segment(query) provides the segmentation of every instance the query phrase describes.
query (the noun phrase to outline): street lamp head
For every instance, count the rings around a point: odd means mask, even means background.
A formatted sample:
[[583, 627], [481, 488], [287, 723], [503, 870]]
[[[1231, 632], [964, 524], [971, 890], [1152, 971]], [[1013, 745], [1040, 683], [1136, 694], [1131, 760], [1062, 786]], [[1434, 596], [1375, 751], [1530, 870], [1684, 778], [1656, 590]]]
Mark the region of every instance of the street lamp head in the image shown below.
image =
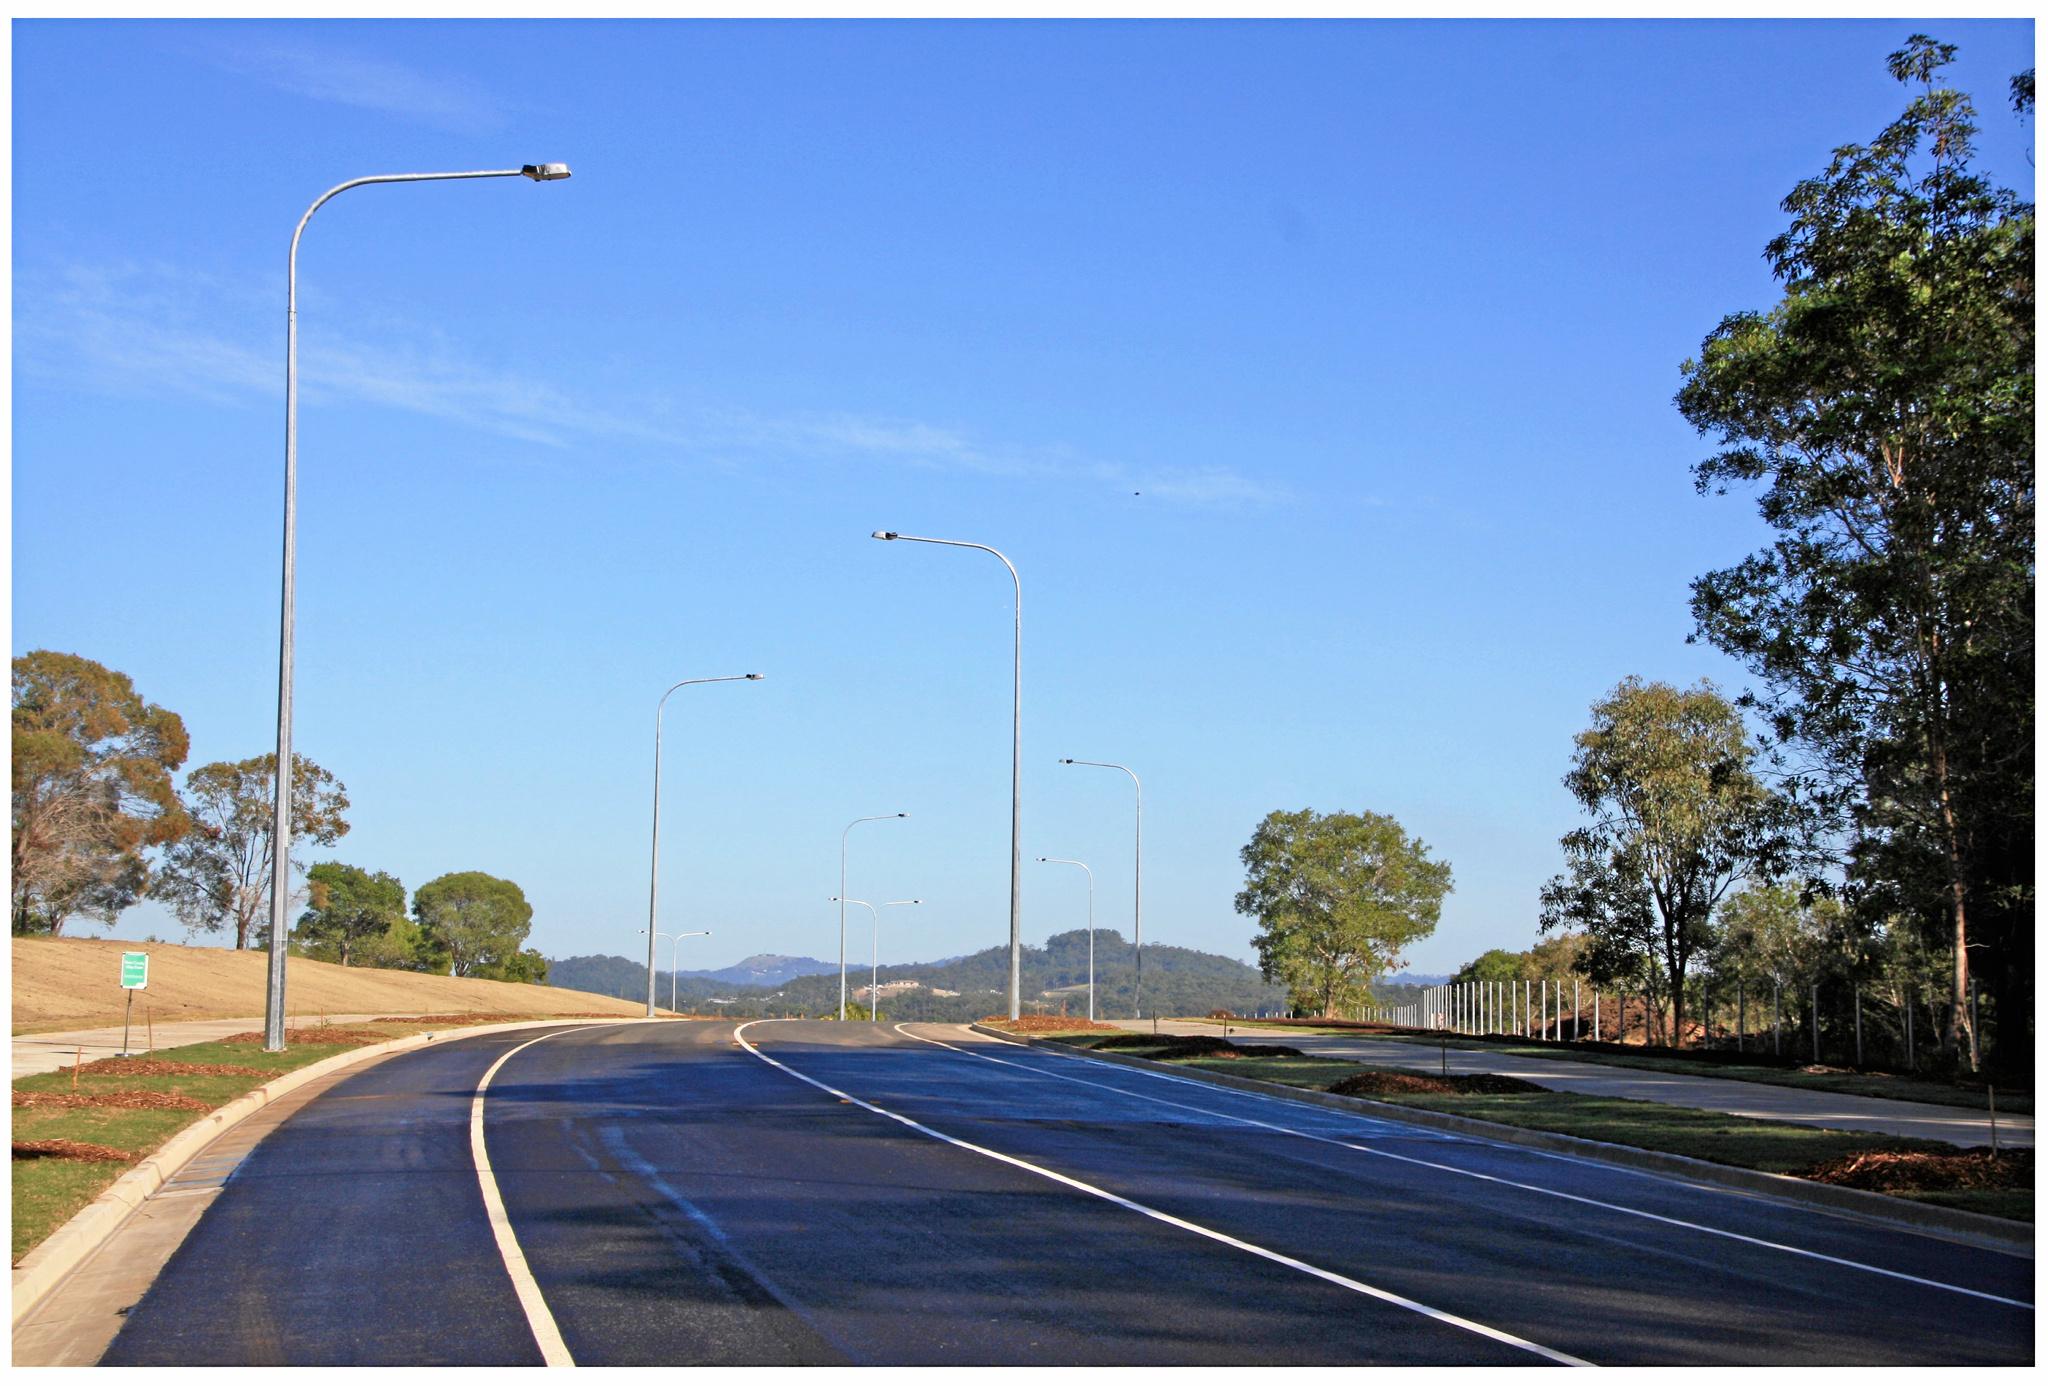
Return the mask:
[[747, 681], [759, 681], [763, 679], [764, 675], [757, 673], [751, 673], [744, 676]]
[[898, 532], [878, 530], [871, 533], [871, 538], [878, 540], [895, 540], [899, 538]]
[[521, 170], [521, 174], [537, 182], [566, 180], [571, 177], [571, 170], [565, 163], [525, 164]]
[[1071, 765], [1075, 763], [1074, 758], [1062, 758], [1057, 762], [1061, 764]]

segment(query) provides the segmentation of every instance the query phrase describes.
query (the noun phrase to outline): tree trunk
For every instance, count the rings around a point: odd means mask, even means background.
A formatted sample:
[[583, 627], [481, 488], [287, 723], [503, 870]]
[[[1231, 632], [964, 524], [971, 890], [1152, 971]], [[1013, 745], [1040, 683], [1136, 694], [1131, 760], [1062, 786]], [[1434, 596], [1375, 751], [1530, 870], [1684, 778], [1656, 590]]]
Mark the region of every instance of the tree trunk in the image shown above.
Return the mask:
[[1929, 736], [1945, 839], [1953, 946], [1952, 990], [1950, 1020], [1944, 1043], [1949, 1052], [1963, 1058], [1967, 1039], [1967, 1057], [1973, 1072], [1977, 1066], [1977, 1037], [1971, 1027], [1968, 1014], [1969, 968], [1964, 872], [1958, 831], [1950, 795], [1945, 740], [1939, 733]]

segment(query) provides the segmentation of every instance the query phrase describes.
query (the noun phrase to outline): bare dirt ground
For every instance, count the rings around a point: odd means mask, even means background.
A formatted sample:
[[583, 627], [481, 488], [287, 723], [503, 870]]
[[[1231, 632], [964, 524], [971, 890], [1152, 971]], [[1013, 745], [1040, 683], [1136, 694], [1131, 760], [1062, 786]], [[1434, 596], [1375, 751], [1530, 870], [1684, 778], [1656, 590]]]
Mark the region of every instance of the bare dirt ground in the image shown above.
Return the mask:
[[[12, 1024], [15, 1035], [121, 1023], [125, 997], [119, 985], [119, 955], [124, 951], [146, 951], [150, 957], [149, 987], [135, 996], [135, 1024], [142, 1025], [146, 1006], [156, 1023], [258, 1016], [264, 1012], [266, 955], [262, 952], [94, 939], [16, 939], [12, 940]], [[631, 1016], [645, 1010], [640, 1003], [559, 988], [334, 965], [294, 957], [287, 962], [287, 1006], [293, 1016], [471, 1012], [510, 1016], [574, 1013]]]

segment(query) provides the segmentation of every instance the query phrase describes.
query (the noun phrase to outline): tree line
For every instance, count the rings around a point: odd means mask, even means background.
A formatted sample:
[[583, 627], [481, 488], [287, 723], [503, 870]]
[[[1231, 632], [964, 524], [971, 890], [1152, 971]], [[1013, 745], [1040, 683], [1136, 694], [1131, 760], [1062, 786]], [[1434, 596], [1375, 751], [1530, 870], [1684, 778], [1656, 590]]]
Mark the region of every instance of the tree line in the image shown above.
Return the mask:
[[[1887, 60], [1891, 76], [1915, 90], [1905, 110], [1868, 144], [1846, 144], [1782, 201], [1791, 223], [1764, 251], [1783, 296], [1770, 310], [1730, 313], [1683, 366], [1676, 407], [1718, 450], [1692, 469], [1702, 496], [1750, 491], [1772, 538], [1764, 549], [1692, 582], [1690, 642], [1703, 639], [1741, 662], [1757, 684], [1731, 701], [1706, 680], [1688, 688], [1630, 676], [1594, 704], [1563, 781], [1588, 819], [1561, 839], [1565, 869], [1541, 889], [1539, 926], [1569, 953], [1570, 973], [1650, 999], [1660, 1029], [1683, 1044], [1689, 1006], [1714, 980], [1739, 985], [1792, 975], [1927, 1003], [1948, 1063], [1977, 1068], [1987, 1054], [2008, 1070], [2031, 1070], [2033, 981], [2034, 207], [1974, 169], [1975, 107], [1940, 78], [1956, 49], [1916, 34]], [[1259, 918], [1261, 962], [1303, 1008], [1335, 1014], [1359, 1003], [1375, 970], [1433, 927], [1450, 872], [1389, 818], [1305, 813], [1271, 815], [1242, 853], [1249, 875], [1238, 908]], [[2029, 117], [2035, 99], [2031, 69], [2011, 81], [2013, 111]], [[1517, 954], [1469, 963], [1460, 980], [1484, 979]]]
[[[109, 924], [145, 897], [163, 902], [191, 933], [228, 933], [237, 949], [269, 946], [269, 887], [275, 855], [275, 754], [204, 764], [187, 773], [181, 794], [174, 778], [190, 752], [183, 718], [143, 698], [129, 676], [78, 655], [37, 649], [12, 660], [12, 932], [57, 937], [76, 918]], [[294, 953], [335, 962], [518, 981], [543, 981], [547, 964], [538, 952], [523, 948], [533, 912], [517, 884], [479, 872], [450, 872], [417, 888], [408, 914], [404, 886], [391, 874], [330, 860], [307, 868], [293, 861], [308, 883], [290, 943]], [[291, 810], [293, 841], [331, 846], [350, 830], [346, 785], [312, 759], [294, 754]]]

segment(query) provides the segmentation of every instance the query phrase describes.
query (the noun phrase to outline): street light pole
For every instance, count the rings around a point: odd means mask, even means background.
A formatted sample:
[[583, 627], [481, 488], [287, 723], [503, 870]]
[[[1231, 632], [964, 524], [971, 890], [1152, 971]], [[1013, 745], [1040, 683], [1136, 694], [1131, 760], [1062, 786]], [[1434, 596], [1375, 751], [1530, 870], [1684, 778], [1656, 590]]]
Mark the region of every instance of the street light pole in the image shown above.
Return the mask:
[[549, 163], [511, 169], [381, 175], [353, 179], [330, 188], [310, 205], [293, 231], [288, 258], [287, 353], [285, 377], [286, 443], [279, 670], [269, 954], [266, 987], [265, 1050], [274, 1053], [284, 1050], [285, 970], [291, 834], [290, 819], [295, 611], [297, 428], [297, 361], [296, 260], [301, 236], [312, 215], [325, 203], [345, 190], [370, 184], [527, 176], [537, 182], [565, 180], [571, 175], [567, 164]]
[[764, 675], [754, 673], [738, 676], [724, 676], [684, 680], [670, 687], [657, 703], [654, 767], [651, 862], [650, 869], [649, 943], [647, 965], [647, 995], [646, 1016], [651, 1019], [655, 1016], [656, 960], [655, 956], [656, 940], [654, 935], [658, 922], [658, 884], [662, 714], [668, 697], [680, 688], [694, 685], [730, 681], [760, 681]]
[[870, 535], [876, 540], [917, 542], [979, 550], [997, 557], [1011, 574], [1015, 595], [1015, 624], [1013, 662], [1013, 755], [1010, 869], [1010, 902], [1009, 1017], [1016, 1020], [1020, 1015], [1021, 975], [1021, 862], [1020, 813], [1021, 791], [1021, 582], [1012, 562], [998, 550], [978, 543], [906, 535], [897, 532], [877, 530]]
[[1093, 921], [1093, 885], [1092, 870], [1084, 863], [1077, 860], [1039, 857], [1041, 863], [1071, 864], [1079, 867], [1087, 874], [1087, 921], [1089, 948], [1088, 1020], [1092, 1025], [1096, 1019], [1095, 996], [1095, 927]]
[[672, 1014], [676, 1013], [676, 992], [679, 946], [682, 938], [694, 936], [710, 936], [712, 931], [690, 931], [671, 935], [656, 930], [656, 937], [670, 938], [672, 945], [671, 988], [671, 1002], [670, 1009]]
[[843, 828], [840, 861], [840, 894], [834, 898], [839, 904], [840, 999], [838, 1020], [842, 1023], [846, 1020], [847, 976], [844, 891], [846, 877], [847, 839], [852, 827], [864, 822], [907, 818], [907, 813], [896, 813], [857, 818]]
[[[873, 923], [873, 932], [871, 944], [870, 1020], [879, 1019], [878, 951], [879, 945], [879, 913], [875, 906], [863, 900], [853, 900], [842, 897], [834, 897], [837, 902], [843, 905], [849, 903], [862, 905], [870, 910]], [[920, 905], [925, 902], [919, 899], [884, 902], [883, 907]]]
[[1119, 770], [1131, 777], [1136, 793], [1136, 823], [1134, 877], [1134, 946], [1136, 954], [1136, 974], [1134, 986], [1134, 1018], [1142, 1018], [1142, 784], [1137, 774], [1128, 767], [1120, 764], [1064, 758], [1060, 763], [1070, 765], [1080, 765]]

